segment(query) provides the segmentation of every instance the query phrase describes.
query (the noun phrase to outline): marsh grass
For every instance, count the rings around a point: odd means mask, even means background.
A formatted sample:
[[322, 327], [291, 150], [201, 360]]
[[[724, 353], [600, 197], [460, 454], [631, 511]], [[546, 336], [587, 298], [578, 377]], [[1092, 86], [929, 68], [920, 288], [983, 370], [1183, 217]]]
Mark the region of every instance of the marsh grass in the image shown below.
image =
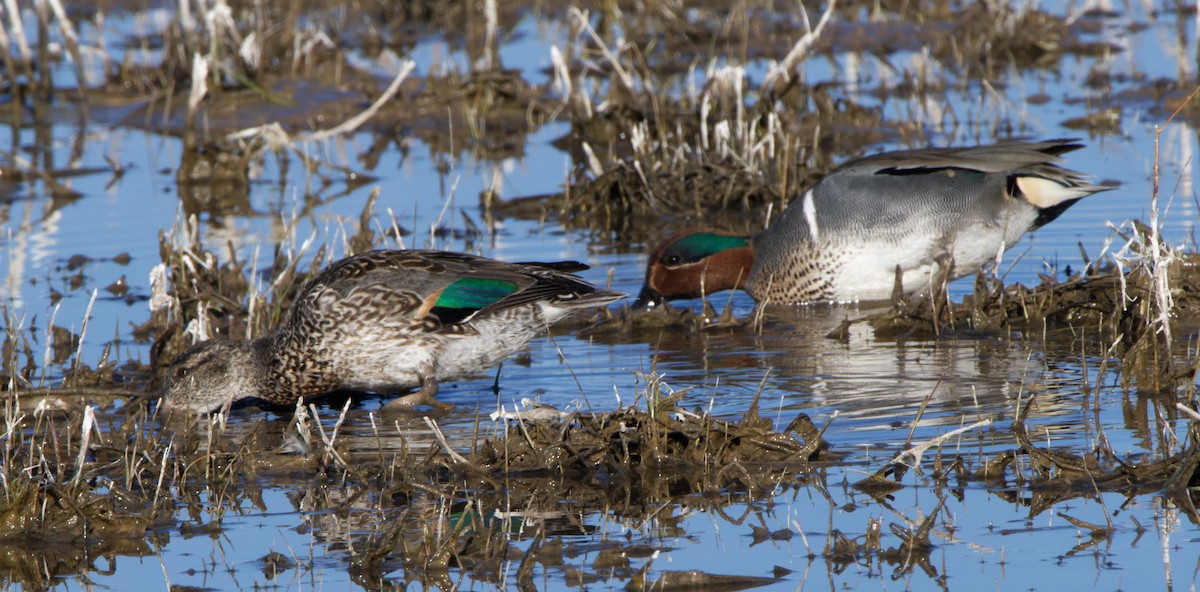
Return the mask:
[[[1006, 104], [995, 88], [981, 94], [977, 112], [956, 113], [946, 97], [948, 81], [994, 78], [998, 67], [1049, 68], [1066, 53], [1104, 51], [1075, 41], [1068, 22], [1029, 5], [980, 4], [961, 11], [945, 6], [875, 6], [880, 22], [865, 23], [853, 43], [868, 63], [853, 62], [846, 85], [850, 90], [867, 90], [911, 117], [886, 121], [881, 109], [866, 108], [837, 88], [806, 83], [804, 62], [824, 57], [832, 44], [828, 23], [836, 13], [858, 11], [856, 3], [828, 3], [818, 16], [767, 3], [739, 1], [730, 18], [712, 17], [711, 23], [725, 23], [717, 30], [688, 32], [710, 40], [707, 46], [679, 48], [678, 35], [662, 34], [662, 29], [678, 30], [681, 19], [671, 7], [654, 4], [646, 10], [660, 18], [625, 19], [619, 7], [593, 13], [573, 8], [566, 14], [574, 32], [570, 44], [552, 50], [554, 82], [574, 129], [565, 140], [577, 164], [561, 202], [562, 222], [570, 227], [600, 230], [636, 244], [662, 235], [664, 220], [668, 229], [712, 223], [717, 215], [724, 229], [750, 233], [761, 230], [789, 201], [835, 166], [834, 146], [865, 146], [891, 136], [913, 145], [926, 145], [933, 135], [990, 137], [1020, 135], [1026, 126], [1022, 106]], [[938, 19], [950, 33], [914, 43], [923, 47], [897, 75], [894, 63], [870, 59], [871, 47], [908, 46], [915, 41], [887, 27], [886, 18]], [[776, 55], [752, 54], [752, 36], [769, 46], [791, 48]], [[688, 25], [697, 27], [705, 8], [694, 7]], [[875, 81], [863, 73], [879, 71]], [[759, 81], [750, 73], [764, 69]], [[681, 53], [691, 60], [680, 64]]]
[[[236, 434], [237, 421], [220, 413], [192, 427], [161, 424], [144, 404], [128, 404], [117, 415], [84, 410], [22, 411], [21, 395], [10, 396], [4, 414], [3, 507], [0, 511], [0, 539], [62, 542], [86, 538], [98, 554], [149, 555], [153, 530], [171, 522], [183, 536], [219, 536], [229, 513], [253, 511], [258, 478], [289, 473], [307, 475], [321, 484], [305, 491], [304, 508], [322, 509], [309, 518], [325, 540], [346, 553], [350, 578], [367, 588], [394, 583], [391, 573], [402, 569], [405, 581], [452, 587], [469, 580], [501, 585], [531, 581], [537, 570], [557, 569], [568, 582], [626, 581], [631, 585], [716, 585], [779, 581], [777, 577], [664, 570], [651, 559], [638, 563], [627, 544], [608, 531], [670, 529], [686, 517], [681, 507], [750, 528], [755, 541], [782, 541], [805, 533], [800, 524], [772, 525], [754, 502], [786, 490], [804, 491], [830, 501], [824, 546], [805, 548], [831, 574], [856, 566], [900, 578], [916, 573], [944, 586], [943, 571], [934, 554], [936, 540], [953, 523], [943, 507], [977, 482], [1035, 515], [1054, 511], [1073, 498], [1102, 506], [1102, 492], [1122, 492], [1131, 498], [1159, 490], [1196, 521], [1192, 492], [1200, 469], [1194, 422], [1161, 424], [1179, 434], [1164, 443], [1157, 457], [1137, 459], [1116, 454], [1098, 433], [1096, 450], [1081, 453], [1041, 440], [1027, 414], [1041, 396], [1022, 396], [1012, 430], [1015, 448], [962, 454], [956, 442], [987, 420], [911, 445], [894, 459], [863, 468], [875, 472], [855, 485], [892, 514], [864, 517], [861, 530], [849, 533], [832, 526], [837, 504], [824, 475], [830, 467], [861, 464], [838, 453], [836, 421], [820, 429], [800, 419], [778, 432], [751, 406], [740, 420], [725, 420], [679, 406], [686, 389], [673, 390], [658, 376], [644, 376], [634, 406], [606, 413], [566, 412], [548, 420], [519, 414], [480, 430], [465, 449], [441, 439], [424, 454], [407, 449], [389, 455], [345, 440], [346, 406], [327, 425], [322, 408], [298, 408], [284, 434], [270, 434], [266, 422]], [[199, 303], [202, 292], [222, 308], [212, 323], [226, 330], [260, 331], [249, 311], [267, 327], [275, 303], [250, 298], [245, 266], [231, 260], [223, 266], [182, 227], [163, 247], [172, 270], [173, 300]], [[6, 572], [26, 583], [50, 583], [41, 573], [63, 574], [89, 569], [89, 565], [56, 564], [48, 570], [46, 556], [33, 551]], [[1068, 554], [1085, 553], [1110, 540], [1117, 527], [1080, 518], [1074, 510], [1061, 517], [1087, 534]], [[301, 278], [294, 258], [283, 257], [263, 275], [262, 285], [286, 291]], [[18, 323], [10, 323], [5, 364], [15, 369], [36, 359]], [[893, 508], [888, 495], [913, 481], [935, 493], [915, 508]], [[583, 546], [566, 533], [590, 534], [603, 550]], [[191, 306], [170, 306], [171, 323], [181, 324]], [[312, 559], [292, 554], [293, 570], [314, 569]], [[1154, 400], [1145, 408], [1154, 417], [1168, 409]], [[458, 457], [437, 451], [454, 447]], [[224, 298], [211, 297], [234, 286]], [[1102, 326], [1103, 317], [1084, 326]]]
[[[221, 537], [227, 517], [262, 508], [260, 481], [292, 488], [298, 514], [334, 552], [345, 553], [351, 578], [365, 589], [398, 585], [397, 569], [405, 580], [449, 589], [473, 583], [533, 585], [536, 569], [554, 569], [569, 586], [621, 580], [633, 587], [742, 586], [779, 580], [651, 569], [621, 532], [649, 533], [649, 541], [678, 536], [693, 512], [750, 529], [755, 543], [801, 537], [808, 555], [835, 575], [856, 564], [898, 579], [917, 572], [948, 588], [932, 539], [955, 536], [947, 505], [978, 485], [1036, 517], [1077, 499], [1103, 508], [1103, 492], [1138, 497], [1156, 492], [1197, 523], [1194, 492], [1200, 480], [1195, 411], [1196, 353], [1182, 354], [1170, 323], [1195, 327], [1196, 260], [1162, 243], [1158, 219], [1117, 229], [1125, 246], [1069, 279], [1026, 288], [981, 275], [973, 298], [955, 305], [942, 293], [870, 321], [879, 338], [931, 339], [973, 334], [1077, 339], [1082, 366], [1098, 359], [1098, 377], [1120, 372], [1131, 419], [1149, 438], [1150, 455], [1119, 455], [1099, 421], [1102, 382], [1078, 384], [1080, 416], [1094, 418], [1087, 450], [1056, 443], [1036, 413], [1051, 395], [1021, 390], [1011, 422], [974, 413], [957, 429], [906, 444], [883, 462], [841, 452], [837, 416], [819, 428], [803, 415], [781, 429], [759, 415], [758, 399], [737, 419], [685, 408], [687, 388], [673, 389], [656, 373], [642, 374], [632, 405], [609, 412], [519, 412], [476, 423], [468, 444], [428, 424], [369, 415], [370, 436], [350, 428], [360, 409], [299, 405], [287, 419], [223, 412], [189, 425], [168, 423], [154, 414], [155, 373], [198, 338], [254, 338], [276, 326], [302, 281], [331, 260], [404, 237], [398, 216], [375, 217], [373, 193], [358, 219], [320, 235], [296, 236], [299, 221], [364, 181], [393, 142], [403, 151], [409, 136], [425, 141], [449, 180], [446, 206], [428, 236], [431, 245], [487, 238], [453, 203], [455, 166], [463, 153], [483, 162], [518, 156], [530, 130], [560, 116], [572, 129], [565, 142], [575, 168], [556, 207], [531, 208], [540, 216], [560, 214], [577, 227], [617, 230], [631, 243], [726, 209], [737, 209], [742, 230], [760, 229], [789, 199], [843, 156], [883, 139], [924, 144], [929, 134], [960, 134], [971, 124], [991, 137], [1024, 130], [1000, 108], [986, 120], [944, 110], [941, 72], [953, 69], [989, 78], [1008, 67], [1047, 68], [1072, 47], [1072, 55], [1109, 49], [1073, 47], [1069, 22], [1024, 5], [978, 4], [961, 13], [939, 3], [831, 3], [810, 31], [770, 2], [737, 2], [734, 9], [697, 6], [688, 19], [670, 2], [649, 2], [637, 16], [613, 1], [592, 12], [565, 9], [571, 43], [552, 52], [555, 96], [499, 64], [499, 40], [521, 13], [503, 3], [375, 6], [390, 26], [468, 27], [470, 65], [425, 76], [416, 90], [405, 62], [387, 85], [348, 66], [343, 49], [361, 40], [383, 64], [396, 41], [386, 27], [340, 37], [317, 3], [204, 3], [180, 0], [157, 63], [104, 55], [108, 87], [153, 94], [143, 119], [186, 140], [177, 179], [183, 204], [174, 228], [162, 234], [150, 319], [136, 332], [153, 340], [149, 368], [130, 373], [142, 391], [131, 396], [108, 353], [87, 361], [81, 347], [104, 329], [53, 317], [39, 329], [23, 314], [5, 307], [0, 525], [4, 577], [32, 588], [50, 587], [63, 575], [96, 571], [87, 558], [161, 553], [162, 532]], [[937, 35], [927, 50], [868, 93], [910, 104], [916, 123], [889, 121], [838, 89], [805, 83], [803, 59], [830, 54], [824, 27], [837, 9], [948, 23], [953, 34]], [[305, 170], [304, 202], [293, 212], [276, 212], [288, 238], [267, 257], [204, 241], [205, 214], [248, 213], [250, 185], [267, 158]], [[296, 101], [275, 83], [315, 73], [355, 89], [353, 107], [327, 105], [343, 124], [327, 128], [288, 119], [245, 128], [220, 118], [232, 99], [250, 96], [280, 107]], [[4, 68], [25, 78], [10, 111], [19, 120], [26, 104], [43, 123], [53, 74], [49, 37], [39, 33], [31, 47], [14, 0], [5, 0]], [[801, 490], [828, 507], [824, 545], [810, 546], [802, 524], [775, 518], [763, 500]], [[865, 473], [851, 488], [871, 496], [884, 515], [865, 517], [855, 532], [838, 531], [835, 468]], [[1070, 552], [1078, 554], [1110, 540], [1115, 529], [1106, 506], [1104, 524], [1062, 515], [1089, 536]], [[21, 175], [62, 193], [49, 161], [20, 159], [15, 140], [10, 157]], [[66, 11], [54, 0], [39, 5], [38, 27], [75, 39]], [[348, 134], [369, 129], [372, 144], [354, 165], [342, 152]], [[913, 507], [896, 507], [892, 493], [910, 485], [932, 492]], [[864, 55], [898, 41], [897, 32], [880, 26], [876, 39], [857, 40]], [[782, 57], [762, 82], [752, 79], [747, 63]], [[318, 570], [311, 556], [289, 552], [292, 569]], [[485, 197], [506, 212], [498, 179]], [[369, 14], [366, 3], [353, 2], [344, 10]], [[50, 555], [51, 544], [79, 551]]]

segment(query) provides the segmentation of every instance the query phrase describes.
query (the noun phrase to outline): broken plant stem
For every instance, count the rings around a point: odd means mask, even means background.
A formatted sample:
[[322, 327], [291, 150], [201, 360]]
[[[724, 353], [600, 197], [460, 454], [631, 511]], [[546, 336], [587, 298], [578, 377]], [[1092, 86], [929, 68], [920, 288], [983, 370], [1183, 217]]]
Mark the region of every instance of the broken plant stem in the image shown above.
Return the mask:
[[450, 457], [455, 461], [462, 464], [471, 464], [467, 459], [453, 449], [449, 444], [446, 438], [436, 422], [428, 417], [423, 417], [424, 422], [432, 431], [435, 437]]
[[1200, 413], [1183, 404], [1177, 402], [1175, 405], [1176, 409], [1180, 411], [1189, 417], [1194, 421], [1200, 421]]
[[[959, 434], [978, 428], [987, 426], [992, 423], [992, 419], [985, 419], [968, 426], [958, 428], [925, 442], [916, 445], [903, 451], [897, 455], [893, 462], [903, 464], [918, 471], [923, 454], [931, 447], [937, 446]], [[906, 456], [913, 458], [911, 464], [903, 463]]]

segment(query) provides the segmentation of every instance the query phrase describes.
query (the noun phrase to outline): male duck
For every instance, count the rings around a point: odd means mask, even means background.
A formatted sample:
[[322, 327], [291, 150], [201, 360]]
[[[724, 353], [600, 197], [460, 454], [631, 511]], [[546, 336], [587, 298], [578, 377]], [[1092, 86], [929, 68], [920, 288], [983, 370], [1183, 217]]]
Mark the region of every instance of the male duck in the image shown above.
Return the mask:
[[928, 289], [942, 265], [951, 265], [948, 276], [955, 278], [974, 273], [1027, 233], [1055, 219], [1077, 200], [1112, 187], [1089, 184], [1081, 173], [1058, 167], [1059, 155], [1082, 147], [1072, 139], [1037, 142], [1011, 142], [965, 148], [935, 148], [884, 153], [849, 162], [835, 169], [790, 204], [775, 224], [758, 235], [747, 237], [716, 231], [691, 231], [669, 237], [652, 252], [647, 267], [645, 283], [634, 308], [650, 307], [667, 300], [697, 297], [726, 289], [745, 289], [759, 304], [840, 301], [888, 300], [894, 292], [898, 268], [905, 294]]
[[336, 261], [308, 282], [297, 296], [281, 326], [271, 335], [250, 341], [209, 340], [195, 345], [178, 357], [166, 371], [162, 403], [165, 408], [206, 413], [243, 399], [258, 399], [272, 404], [293, 405], [297, 400], [337, 390], [390, 392], [420, 387], [419, 391], [392, 402], [402, 404], [432, 403], [440, 380], [455, 379], [482, 371], [515, 352], [546, 327], [576, 311], [602, 306], [623, 296], [620, 292], [596, 288], [570, 273], [588, 268], [576, 262], [510, 264], [466, 254], [416, 250], [377, 250]]

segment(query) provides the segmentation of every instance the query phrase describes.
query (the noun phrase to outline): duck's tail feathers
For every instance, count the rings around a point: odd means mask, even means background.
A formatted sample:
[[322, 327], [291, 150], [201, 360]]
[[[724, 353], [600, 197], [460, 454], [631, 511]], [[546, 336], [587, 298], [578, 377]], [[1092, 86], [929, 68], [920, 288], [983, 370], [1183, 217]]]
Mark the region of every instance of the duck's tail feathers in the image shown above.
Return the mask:
[[[1053, 208], [1082, 198], [1098, 192], [1109, 190], [1115, 188], [1110, 186], [1098, 185], [1085, 182], [1081, 175], [1075, 174], [1065, 174], [1051, 178], [1039, 176], [1018, 176], [1015, 181], [1020, 192], [1030, 204], [1036, 207], [1040, 210]], [[1074, 173], [1063, 169], [1063, 173]]]

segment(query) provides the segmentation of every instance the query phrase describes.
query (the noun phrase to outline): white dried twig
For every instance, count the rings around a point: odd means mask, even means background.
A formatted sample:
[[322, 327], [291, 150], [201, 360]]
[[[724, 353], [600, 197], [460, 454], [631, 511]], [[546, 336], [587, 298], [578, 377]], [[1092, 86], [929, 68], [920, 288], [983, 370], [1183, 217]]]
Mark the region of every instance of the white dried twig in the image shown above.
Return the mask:
[[402, 64], [401, 69], [387, 89], [367, 109], [333, 128], [300, 135], [294, 138], [286, 132], [279, 123], [273, 122], [232, 132], [226, 135], [227, 140], [243, 140], [251, 138], [262, 138], [271, 149], [281, 149], [296, 143], [319, 142], [335, 136], [353, 132], [377, 113], [379, 109], [397, 94], [405, 80], [415, 67], [415, 61], [405, 60]]
[[[617, 57], [609, 48], [591, 26], [589, 20], [588, 13], [572, 6], [568, 12], [568, 16], [575, 19], [583, 31], [587, 33], [596, 46], [601, 52], [616, 74], [622, 86], [632, 94], [635, 90], [632, 76], [622, 67]], [[647, 91], [653, 92], [653, 88], [649, 87], [649, 83], [647, 80]]]
[[1200, 413], [1183, 404], [1177, 402], [1175, 406], [1178, 410], [1182, 412], [1186, 415], [1190, 417], [1194, 421], [1200, 421]]
[[[917, 444], [901, 452], [894, 460], [895, 463], [905, 464], [911, 468], [919, 467], [923, 455], [929, 448], [940, 445], [947, 440], [957, 435], [977, 428], [984, 427], [992, 423], [992, 419], [985, 419], [970, 425], [959, 428], [925, 442]], [[905, 456], [912, 457], [912, 463], [910, 464], [904, 462]]]
[[772, 90], [778, 81], [788, 79], [792, 70], [802, 61], [806, 58], [810, 48], [821, 35], [832, 16], [836, 6], [836, 0], [831, 0], [816, 27], [803, 35], [794, 45], [782, 61], [772, 66], [765, 77], [762, 89], [764, 93]]
[[451, 448], [446, 438], [435, 421], [426, 416], [422, 418], [426, 424], [432, 431], [435, 437], [443, 448], [454, 461], [464, 464], [470, 464], [468, 460]]
[[406, 59], [402, 64], [400, 71], [386, 90], [369, 108], [332, 129], [319, 131], [304, 135], [298, 139], [302, 142], [315, 142], [324, 140], [333, 136], [352, 132], [368, 120], [400, 90], [402, 84], [415, 67], [415, 61]]
[[91, 405], [84, 406], [84, 415], [82, 421], [80, 447], [77, 459], [77, 463], [76, 473], [72, 480], [72, 485], [78, 484], [82, 477], [85, 463], [89, 449], [91, 436], [94, 431], [98, 433], [98, 429], [96, 425], [95, 410]]
[[32, 67], [32, 53], [30, 49], [26, 38], [19, 8], [17, 4], [16, 0], [3, 0], [8, 13], [9, 27], [11, 31], [12, 42], [16, 47], [24, 67], [29, 71]]
[[152, 268], [149, 274], [150, 285], [152, 294], [149, 301], [149, 308], [152, 313], [169, 309], [171, 305], [171, 299], [168, 293], [167, 282], [166, 264], [160, 263]]
[[209, 70], [209, 64], [207, 59], [202, 56], [199, 52], [194, 53], [192, 71], [191, 88], [188, 100], [188, 113], [189, 117], [193, 116], [206, 95], [208, 90], [207, 81]]
[[89, 301], [88, 305], [85, 311], [80, 332], [78, 346], [75, 355], [75, 367], [78, 368], [81, 359], [88, 323], [90, 317], [98, 294], [98, 290], [94, 289]]

